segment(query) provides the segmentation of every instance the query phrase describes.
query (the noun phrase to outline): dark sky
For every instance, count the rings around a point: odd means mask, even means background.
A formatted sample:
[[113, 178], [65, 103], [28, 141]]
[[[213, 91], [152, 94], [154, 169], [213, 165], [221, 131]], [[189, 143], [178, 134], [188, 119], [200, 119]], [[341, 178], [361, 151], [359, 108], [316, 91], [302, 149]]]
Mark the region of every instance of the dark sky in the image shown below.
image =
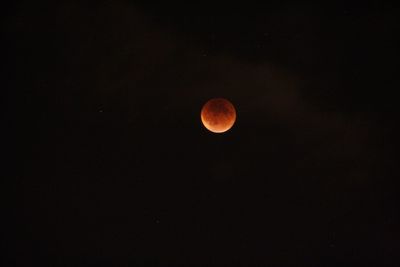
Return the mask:
[[[128, 0], [78, 1], [19, 1], [2, 10], [2, 40], [2, 119], [6, 157], [2, 187], [6, 191], [2, 219], [1, 242], [2, 266], [206, 266], [234, 265], [251, 266], [400, 266], [399, 174], [396, 160], [398, 137], [394, 130], [398, 120], [398, 101], [393, 91], [399, 88], [398, 51], [399, 8], [379, 2], [353, 2], [313, 5], [299, 1], [293, 4], [276, 1], [261, 5], [181, 4], [170, 2], [162, 5], [140, 4]], [[234, 127], [224, 134], [214, 134], [206, 130], [199, 121], [202, 104], [213, 97], [226, 97], [236, 106], [238, 118]]]

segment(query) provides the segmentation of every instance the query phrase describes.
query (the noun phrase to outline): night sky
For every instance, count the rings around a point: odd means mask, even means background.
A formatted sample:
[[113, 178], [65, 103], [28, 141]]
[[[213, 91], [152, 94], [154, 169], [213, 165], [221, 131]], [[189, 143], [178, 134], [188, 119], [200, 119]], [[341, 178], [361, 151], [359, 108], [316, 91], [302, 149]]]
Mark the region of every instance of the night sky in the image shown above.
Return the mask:
[[[260, 5], [182, 4], [171, 2], [159, 5], [124, 0], [82, 1], [17, 1], [1, 10], [2, 50], [1, 99], [4, 164], [0, 186], [5, 192], [1, 217], [1, 266], [254, 266], [400, 266], [400, 187], [397, 156], [398, 136], [394, 129], [398, 121], [398, 100], [394, 92], [399, 89], [398, 58], [399, 8], [378, 1], [368, 3], [347, 1], [314, 5], [299, 1], [292, 3], [272, 1]], [[211, 133], [201, 125], [200, 112], [204, 102], [216, 97], [223, 97], [235, 104], [237, 119], [232, 129], [222, 134]]]

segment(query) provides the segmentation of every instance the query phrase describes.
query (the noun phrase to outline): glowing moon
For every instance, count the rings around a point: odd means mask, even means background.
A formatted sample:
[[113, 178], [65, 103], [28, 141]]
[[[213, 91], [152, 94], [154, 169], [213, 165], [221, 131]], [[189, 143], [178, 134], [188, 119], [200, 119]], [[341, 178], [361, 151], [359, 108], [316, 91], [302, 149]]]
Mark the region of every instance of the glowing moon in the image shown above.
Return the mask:
[[201, 120], [204, 126], [210, 131], [216, 133], [222, 133], [228, 131], [234, 124], [236, 120], [236, 112], [234, 107], [232, 103], [227, 100], [223, 98], [214, 98], [205, 103], [201, 111]]

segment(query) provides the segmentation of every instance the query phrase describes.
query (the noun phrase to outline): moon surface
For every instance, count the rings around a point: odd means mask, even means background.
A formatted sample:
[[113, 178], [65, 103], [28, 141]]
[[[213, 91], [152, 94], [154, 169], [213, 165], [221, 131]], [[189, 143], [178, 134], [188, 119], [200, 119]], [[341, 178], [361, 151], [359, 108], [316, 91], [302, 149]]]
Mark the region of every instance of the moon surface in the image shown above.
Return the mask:
[[236, 120], [236, 110], [231, 102], [223, 98], [214, 98], [205, 103], [201, 111], [201, 120], [204, 126], [210, 131], [214, 133], [223, 133], [231, 129], [234, 124]]

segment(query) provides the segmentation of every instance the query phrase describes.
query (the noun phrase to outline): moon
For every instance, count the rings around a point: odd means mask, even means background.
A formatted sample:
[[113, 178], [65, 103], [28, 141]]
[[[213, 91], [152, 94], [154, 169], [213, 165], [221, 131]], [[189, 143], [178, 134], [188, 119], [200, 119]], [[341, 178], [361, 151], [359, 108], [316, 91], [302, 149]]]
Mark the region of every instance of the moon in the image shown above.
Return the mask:
[[215, 98], [210, 100], [205, 103], [201, 110], [201, 120], [205, 128], [214, 133], [223, 133], [231, 129], [234, 124], [236, 120], [236, 110], [231, 102], [223, 98]]

